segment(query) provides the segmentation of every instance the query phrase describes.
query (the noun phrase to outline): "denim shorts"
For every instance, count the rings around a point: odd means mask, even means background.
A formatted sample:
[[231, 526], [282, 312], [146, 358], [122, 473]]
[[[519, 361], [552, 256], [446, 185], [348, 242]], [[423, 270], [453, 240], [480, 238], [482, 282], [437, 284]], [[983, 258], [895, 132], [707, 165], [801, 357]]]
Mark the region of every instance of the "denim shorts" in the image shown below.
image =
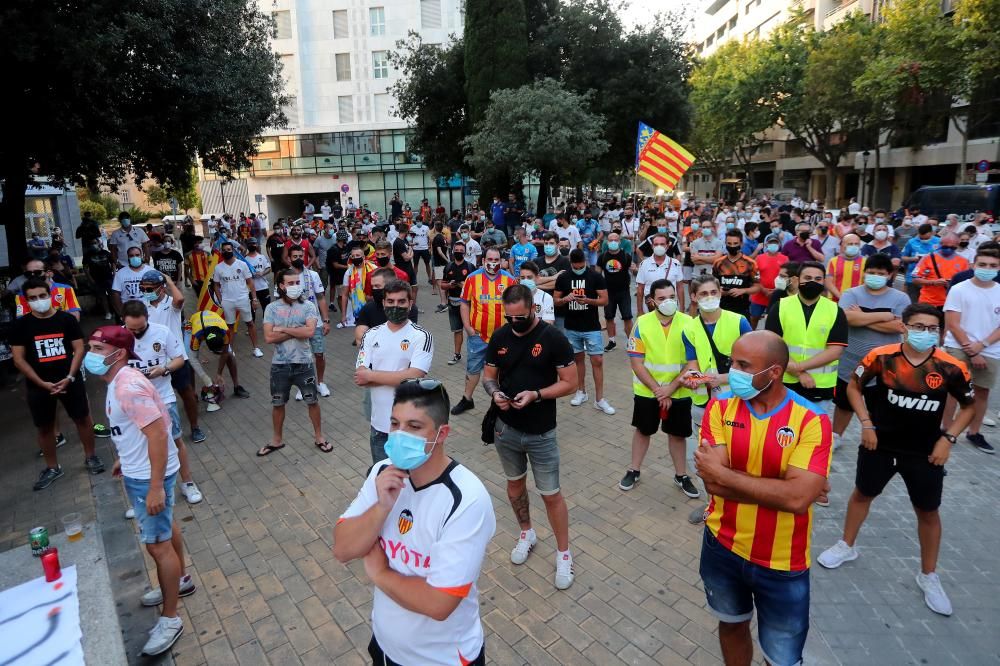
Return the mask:
[[758, 639], [766, 660], [775, 666], [793, 666], [801, 663], [809, 626], [810, 586], [809, 570], [795, 571], [783, 571], [766, 568], [746, 560], [730, 551], [706, 528], [704, 532], [700, 563], [700, 572], [710, 610], [722, 623], [741, 623], [751, 620], [755, 607], [758, 613]]
[[560, 491], [559, 478], [559, 452], [555, 429], [539, 434], [525, 433], [505, 424], [499, 417], [496, 422], [495, 446], [501, 461], [506, 478], [512, 482], [526, 477], [528, 464], [530, 460], [535, 486], [541, 495], [554, 495]]
[[315, 334], [310, 340], [310, 346], [313, 354], [324, 354], [325, 350], [325, 338], [323, 334], [323, 322], [317, 319]]
[[474, 335], [467, 338], [467, 363], [466, 372], [470, 375], [477, 375], [481, 373], [485, 363], [486, 352], [488, 343], [482, 339], [479, 335]]
[[586, 352], [589, 356], [603, 355], [604, 342], [602, 331], [582, 331], [564, 330], [564, 333], [571, 344], [573, 348], [574, 353], [578, 354]]
[[145, 544], [161, 543], [171, 539], [173, 531], [174, 488], [177, 474], [175, 473], [164, 478], [165, 507], [161, 512], [153, 516], [146, 513], [146, 499], [150, 484], [149, 480], [141, 480], [128, 477], [123, 477], [126, 493], [130, 504], [135, 512], [135, 520], [140, 530], [140, 541]]
[[168, 410], [171, 420], [171, 437], [173, 440], [177, 440], [181, 438], [183, 433], [178, 409], [176, 401], [167, 405]]
[[751, 302], [749, 312], [752, 317], [763, 317], [767, 312], [768, 306], [766, 305]]
[[301, 390], [304, 402], [308, 405], [316, 404], [318, 400], [315, 367], [312, 363], [305, 364], [295, 363], [291, 364], [272, 364], [270, 372], [270, 389], [272, 397], [272, 406], [283, 406], [288, 402], [291, 388], [294, 385]]

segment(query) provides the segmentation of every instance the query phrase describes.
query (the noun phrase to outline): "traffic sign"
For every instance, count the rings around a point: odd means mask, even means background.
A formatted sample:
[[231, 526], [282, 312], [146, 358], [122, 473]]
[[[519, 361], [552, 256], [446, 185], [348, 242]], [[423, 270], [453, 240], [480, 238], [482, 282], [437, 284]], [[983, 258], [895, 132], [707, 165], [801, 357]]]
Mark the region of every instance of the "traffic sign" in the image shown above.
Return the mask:
[[975, 179], [977, 183], [984, 183], [988, 182], [989, 174], [981, 172], [975, 174], [976, 178]]
[[991, 163], [987, 160], [980, 160], [976, 165], [976, 170], [981, 173], [987, 173], [990, 169]]
[[264, 195], [260, 194], [255, 194], [255, 201], [256, 203], [260, 203], [264, 201]]
[[342, 192], [346, 194], [350, 191], [350, 189], [349, 185], [345, 183], [346, 184], [342, 184], [340, 188]]

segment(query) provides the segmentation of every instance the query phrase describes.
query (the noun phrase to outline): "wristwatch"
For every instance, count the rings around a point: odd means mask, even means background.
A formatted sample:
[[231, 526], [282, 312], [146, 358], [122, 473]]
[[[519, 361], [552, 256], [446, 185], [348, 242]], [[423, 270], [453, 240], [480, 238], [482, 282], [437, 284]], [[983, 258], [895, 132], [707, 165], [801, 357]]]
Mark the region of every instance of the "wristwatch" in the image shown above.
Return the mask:
[[71, 383], [75, 382], [75, 376], [73, 375], [67, 375], [65, 379], [66, 379]]
[[942, 437], [946, 439], [949, 443], [953, 445], [957, 443], [957, 436], [948, 433], [943, 431], [941, 434]]
[[164, 367], [163, 377], [164, 376], [168, 376], [171, 374], [171, 370], [168, 368]]

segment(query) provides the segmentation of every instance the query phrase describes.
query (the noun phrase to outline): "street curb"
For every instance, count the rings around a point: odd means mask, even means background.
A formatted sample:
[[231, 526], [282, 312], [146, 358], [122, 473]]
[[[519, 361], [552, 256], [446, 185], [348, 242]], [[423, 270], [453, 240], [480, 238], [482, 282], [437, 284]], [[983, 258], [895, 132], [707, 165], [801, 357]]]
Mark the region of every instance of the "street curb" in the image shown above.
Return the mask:
[[[158, 608], [146, 608], [141, 606], [139, 599], [150, 587], [143, 556], [132, 522], [123, 518], [126, 507], [121, 482], [110, 474], [110, 465], [108, 472], [92, 477], [92, 491], [95, 501], [96, 521], [103, 543], [126, 656], [129, 664], [174, 666], [171, 650], [156, 657], [144, 657], [139, 654], [148, 637], [148, 632], [159, 617]], [[97, 439], [98, 453], [106, 460], [116, 460], [114, 449], [109, 439]]]

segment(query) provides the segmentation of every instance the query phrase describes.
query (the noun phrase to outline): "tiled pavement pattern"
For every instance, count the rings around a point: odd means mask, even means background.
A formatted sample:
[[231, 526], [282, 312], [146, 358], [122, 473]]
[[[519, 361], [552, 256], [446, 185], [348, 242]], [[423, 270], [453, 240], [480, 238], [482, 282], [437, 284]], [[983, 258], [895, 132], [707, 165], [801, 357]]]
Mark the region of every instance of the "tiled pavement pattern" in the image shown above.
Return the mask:
[[[345, 568], [331, 557], [331, 527], [357, 491], [368, 465], [368, 426], [360, 411], [360, 390], [352, 384], [352, 332], [333, 330], [328, 338], [328, 382], [335, 395], [322, 401], [324, 427], [336, 450], [328, 455], [314, 449], [303, 403], [289, 403], [285, 436], [289, 448], [260, 460], [253, 451], [269, 440], [268, 359], [252, 359], [245, 336], [237, 340], [241, 379], [252, 395], [251, 400], [226, 399], [222, 411], [201, 416], [210, 439], [191, 448], [195, 474], [207, 500], [191, 508], [179, 497], [178, 512], [199, 592], [181, 601], [186, 631], [173, 650], [176, 664], [366, 664], [371, 592], [359, 562]], [[655, 438], [637, 489], [623, 494], [616, 485], [629, 459], [631, 394], [626, 357], [619, 339], [619, 350], [607, 355], [607, 395], [619, 413], [608, 417], [587, 403], [579, 409], [560, 403], [561, 482], [569, 503], [576, 581], [567, 592], [553, 589], [554, 543], [537, 494], [531, 498], [539, 544], [525, 565], [515, 568], [507, 557], [516, 533], [495, 451], [479, 443], [479, 423], [487, 405], [483, 392], [476, 392], [476, 410], [454, 419], [447, 451], [480, 476], [495, 499], [498, 527], [479, 581], [489, 662], [499, 664], [720, 664], [715, 620], [707, 612], [697, 570], [701, 531], [685, 520], [698, 503], [684, 498], [675, 487], [663, 436]], [[945, 537], [940, 572], [956, 609], [953, 618], [940, 618], [925, 608], [913, 578], [918, 566], [915, 526], [902, 483], [896, 479], [875, 507], [859, 541], [863, 557], [833, 573], [814, 566], [809, 664], [984, 664], [1000, 659], [1000, 641], [993, 626], [1000, 615], [997, 520], [992, 508], [999, 489], [997, 460], [961, 444], [952, 455], [943, 510]], [[0, 480], [0, 506], [14, 508], [4, 512], [0, 548], [18, 544], [32, 523], [54, 524], [70, 505], [87, 510], [87, 478], [75, 467], [45, 494], [29, 490], [36, 468], [29, 431], [22, 426]], [[831, 508], [817, 509], [813, 557], [839, 537], [845, 501], [853, 482], [853, 452], [841, 449], [835, 456]], [[421, 288], [422, 324], [435, 333], [436, 355], [432, 374], [444, 380], [453, 399], [460, 395], [464, 365], [446, 366], [453, 347], [445, 314], [433, 314], [436, 297]], [[9, 397], [19, 424], [24, 413], [15, 396]]]

